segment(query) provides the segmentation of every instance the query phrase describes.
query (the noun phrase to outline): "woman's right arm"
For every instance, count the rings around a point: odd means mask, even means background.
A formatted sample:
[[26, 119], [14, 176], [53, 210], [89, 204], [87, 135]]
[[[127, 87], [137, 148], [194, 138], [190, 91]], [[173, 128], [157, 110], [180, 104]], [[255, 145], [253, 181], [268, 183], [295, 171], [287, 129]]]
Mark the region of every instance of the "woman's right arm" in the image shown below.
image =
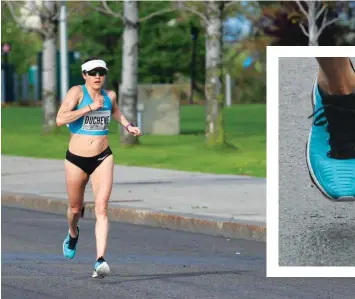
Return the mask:
[[88, 106], [79, 109], [74, 111], [72, 111], [77, 105], [79, 101], [82, 94], [82, 90], [80, 86], [75, 86], [70, 89], [65, 97], [61, 106], [57, 114], [56, 120], [57, 126], [60, 126], [65, 125], [74, 121], [91, 111], [90, 107]]

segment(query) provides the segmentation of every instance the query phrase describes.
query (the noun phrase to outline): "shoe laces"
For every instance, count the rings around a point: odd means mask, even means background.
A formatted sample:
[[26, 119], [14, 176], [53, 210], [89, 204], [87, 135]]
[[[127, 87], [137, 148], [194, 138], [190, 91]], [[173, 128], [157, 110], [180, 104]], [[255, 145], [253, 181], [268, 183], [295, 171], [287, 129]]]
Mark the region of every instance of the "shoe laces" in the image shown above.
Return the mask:
[[73, 250], [75, 247], [77, 243], [78, 237], [74, 238], [73, 239], [70, 235], [69, 237], [68, 246], [69, 249]]
[[328, 157], [336, 159], [350, 159], [355, 158], [355, 109], [344, 108], [330, 104], [325, 104], [324, 106], [316, 110], [309, 118], [315, 117], [313, 125], [318, 126], [325, 126], [329, 134], [329, 138], [327, 141], [330, 146], [330, 151], [327, 153]]

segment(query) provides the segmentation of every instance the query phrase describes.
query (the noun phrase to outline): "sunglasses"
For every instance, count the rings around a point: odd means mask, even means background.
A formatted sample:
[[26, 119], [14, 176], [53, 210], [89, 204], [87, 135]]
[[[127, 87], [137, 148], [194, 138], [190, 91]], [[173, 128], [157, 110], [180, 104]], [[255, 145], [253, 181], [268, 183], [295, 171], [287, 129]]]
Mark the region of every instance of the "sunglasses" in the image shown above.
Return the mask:
[[104, 69], [96, 69], [86, 72], [87, 75], [95, 77], [98, 73], [99, 76], [103, 76], [107, 75], [107, 71]]

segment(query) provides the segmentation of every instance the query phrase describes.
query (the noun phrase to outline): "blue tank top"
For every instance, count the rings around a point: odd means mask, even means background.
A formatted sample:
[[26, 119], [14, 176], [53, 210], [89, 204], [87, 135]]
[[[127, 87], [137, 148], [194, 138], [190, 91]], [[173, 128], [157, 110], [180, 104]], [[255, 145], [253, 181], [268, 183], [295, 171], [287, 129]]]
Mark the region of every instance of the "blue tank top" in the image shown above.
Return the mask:
[[[104, 103], [102, 107], [95, 111], [91, 111], [82, 117], [73, 122], [68, 125], [70, 132], [74, 134], [91, 135], [108, 135], [108, 127], [111, 119], [111, 115], [112, 103], [110, 99], [104, 90], [101, 90], [101, 92], [104, 97]], [[75, 107], [74, 111], [87, 106], [93, 104], [93, 100], [89, 94], [85, 85], [82, 85], [83, 93], [83, 98], [80, 104]]]

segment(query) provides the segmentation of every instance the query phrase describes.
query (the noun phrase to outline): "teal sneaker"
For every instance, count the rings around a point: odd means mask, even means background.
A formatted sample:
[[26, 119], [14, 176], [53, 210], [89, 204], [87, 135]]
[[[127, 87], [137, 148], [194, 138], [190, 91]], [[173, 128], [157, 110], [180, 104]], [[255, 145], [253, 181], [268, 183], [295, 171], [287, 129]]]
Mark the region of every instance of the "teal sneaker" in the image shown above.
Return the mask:
[[345, 201], [355, 201], [355, 93], [343, 96], [328, 95], [321, 90], [316, 79], [314, 83], [312, 95], [312, 104], [314, 113], [310, 117], [313, 121], [306, 147], [306, 158], [309, 174], [314, 184], [321, 192], [325, 196], [329, 199], [336, 202]]
[[77, 225], [77, 231], [78, 233], [76, 238], [72, 238], [69, 233], [69, 231], [63, 243], [63, 253], [65, 257], [69, 259], [73, 259], [76, 253], [76, 248], [79, 237], [79, 228]]
[[99, 257], [96, 261], [95, 265], [94, 266], [94, 271], [92, 277], [95, 278], [103, 278], [108, 275], [110, 274], [110, 270], [109, 266], [103, 257]]

